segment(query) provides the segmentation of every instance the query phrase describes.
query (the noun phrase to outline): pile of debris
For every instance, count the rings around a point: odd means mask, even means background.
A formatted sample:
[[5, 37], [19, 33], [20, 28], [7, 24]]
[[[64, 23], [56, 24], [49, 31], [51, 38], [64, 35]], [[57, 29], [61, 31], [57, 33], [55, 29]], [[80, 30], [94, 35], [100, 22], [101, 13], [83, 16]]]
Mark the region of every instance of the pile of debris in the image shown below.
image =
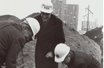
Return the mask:
[[[100, 62], [101, 62], [101, 51], [99, 45], [95, 42], [87, 37], [87, 36], [79, 34], [77, 31], [72, 28], [69, 27], [65, 24], [63, 24], [63, 27], [65, 35], [66, 42], [65, 43], [69, 46], [70, 46], [72, 50], [79, 50], [92, 55], [93, 56]], [[35, 68], [35, 64], [34, 59], [35, 61], [34, 57], [35, 53], [35, 43], [37, 42], [33, 41], [30, 41], [30, 42], [26, 44], [22, 51], [19, 53], [17, 61], [18, 62], [17, 67], [20, 68]], [[17, 19], [14, 15], [14, 18], [9, 18], [12, 16], [8, 17], [8, 20], [7, 17], [3, 17], [5, 18], [3, 20], [7, 21], [6, 20], [12, 21], [16, 19], [17, 22], [18, 17]], [[64, 68], [64, 66], [59, 65], [59, 68]], [[28, 15], [33, 17], [35, 16], [33, 15]]]
[[82, 35], [80, 35], [77, 31], [72, 28], [71, 28], [66, 25], [63, 26], [66, 40], [66, 44], [70, 46], [71, 48], [71, 49], [75, 50], [79, 50], [92, 55], [100, 62], [101, 62], [101, 51], [99, 45], [95, 42], [87, 37], [88, 36]]
[[0, 17], [0, 22], [11, 22], [12, 23], [20, 21], [20, 19], [15, 16], [11, 15], [3, 15], [1, 16]]
[[88, 36], [89, 38], [93, 40], [100, 46], [100, 47], [103, 55], [103, 30], [102, 32], [103, 26], [100, 27], [96, 27], [96, 28], [86, 32], [84, 35]]

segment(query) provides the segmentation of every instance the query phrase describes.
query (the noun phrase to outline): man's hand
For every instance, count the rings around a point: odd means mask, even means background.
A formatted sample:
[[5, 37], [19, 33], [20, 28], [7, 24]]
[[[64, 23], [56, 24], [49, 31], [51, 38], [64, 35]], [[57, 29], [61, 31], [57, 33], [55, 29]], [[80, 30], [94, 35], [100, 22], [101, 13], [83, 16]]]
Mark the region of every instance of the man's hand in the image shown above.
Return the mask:
[[48, 52], [46, 55], [47, 58], [52, 58], [53, 56], [52, 52]]

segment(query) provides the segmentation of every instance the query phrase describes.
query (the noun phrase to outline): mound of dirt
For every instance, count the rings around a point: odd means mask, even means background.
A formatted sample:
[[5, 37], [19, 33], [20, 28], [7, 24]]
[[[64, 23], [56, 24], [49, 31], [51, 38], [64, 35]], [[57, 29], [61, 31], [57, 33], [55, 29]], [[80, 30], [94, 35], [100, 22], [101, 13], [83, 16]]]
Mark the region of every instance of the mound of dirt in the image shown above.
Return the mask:
[[79, 50], [92, 55], [93, 56], [100, 62], [101, 62], [101, 51], [99, 45], [95, 42], [87, 37], [88, 36], [82, 35], [80, 35], [77, 31], [72, 28], [71, 28], [64, 24], [64, 26], [63, 26], [66, 40], [66, 44], [70, 46], [71, 48], [71, 49], [75, 50]]
[[[95, 42], [87, 37], [88, 36], [82, 35], [80, 35], [77, 31], [72, 28], [68, 27], [67, 25], [63, 24], [63, 27], [65, 35], [66, 42], [65, 43], [69, 46], [70, 46], [72, 50], [79, 50], [92, 55], [93, 56], [100, 62], [101, 62], [101, 51], [99, 45]], [[26, 44], [22, 51], [19, 53], [17, 61], [17, 68], [35, 68], [35, 64], [34, 59], [35, 61], [34, 57], [35, 53], [35, 45], [36, 41], [30, 41], [30, 42]], [[6, 15], [2, 17], [0, 15], [0, 21], [8, 21], [6, 22], [10, 21], [14, 22], [17, 21], [21, 20], [16, 17], [11, 15]], [[59, 68], [65, 68], [65, 66], [59, 65]], [[31, 16], [34, 17], [34, 15], [29, 15], [30, 18]]]
[[0, 22], [13, 22], [11, 23], [16, 22], [20, 21], [20, 19], [15, 16], [11, 15], [3, 15], [1, 16], [0, 17]]
[[[96, 58], [100, 63], [101, 61], [101, 51], [99, 45], [95, 42], [87, 37], [88, 36], [82, 35], [80, 35], [77, 31], [72, 28], [71, 28], [64, 24], [63, 28], [64, 30], [66, 42], [65, 43], [69, 46], [70, 46], [72, 50], [77, 50], [82, 51], [86, 53], [90, 54]], [[35, 56], [34, 58], [35, 52], [35, 41], [30, 41], [32, 42], [27, 43], [24, 48], [23, 51], [23, 53], [19, 55], [19, 60], [21, 57], [21, 60], [17, 63], [22, 63], [17, 65], [19, 66], [17, 67], [22, 68], [23, 65], [24, 67], [25, 68], [33, 68], [34, 67], [35, 68], [35, 61], [34, 63], [35, 58], [34, 60]], [[59, 64], [59, 68], [64, 68], [67, 67], [61, 64]]]

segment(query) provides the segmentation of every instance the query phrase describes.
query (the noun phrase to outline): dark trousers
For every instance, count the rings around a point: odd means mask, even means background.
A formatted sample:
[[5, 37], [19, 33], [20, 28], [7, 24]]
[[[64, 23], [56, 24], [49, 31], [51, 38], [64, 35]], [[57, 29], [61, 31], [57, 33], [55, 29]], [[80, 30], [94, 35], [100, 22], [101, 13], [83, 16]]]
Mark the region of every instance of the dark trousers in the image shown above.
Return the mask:
[[0, 68], [1, 68], [1, 62], [0, 64]]

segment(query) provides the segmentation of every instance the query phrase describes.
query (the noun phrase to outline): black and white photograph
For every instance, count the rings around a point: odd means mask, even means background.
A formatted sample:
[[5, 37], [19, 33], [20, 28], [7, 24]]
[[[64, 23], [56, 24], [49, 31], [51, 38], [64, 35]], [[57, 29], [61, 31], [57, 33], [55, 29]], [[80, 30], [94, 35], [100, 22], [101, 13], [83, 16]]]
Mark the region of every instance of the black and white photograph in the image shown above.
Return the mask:
[[0, 0], [0, 68], [103, 68], [103, 31], [104, 33], [103, 24], [103, 10], [104, 6], [103, 4], [103, 0]]

